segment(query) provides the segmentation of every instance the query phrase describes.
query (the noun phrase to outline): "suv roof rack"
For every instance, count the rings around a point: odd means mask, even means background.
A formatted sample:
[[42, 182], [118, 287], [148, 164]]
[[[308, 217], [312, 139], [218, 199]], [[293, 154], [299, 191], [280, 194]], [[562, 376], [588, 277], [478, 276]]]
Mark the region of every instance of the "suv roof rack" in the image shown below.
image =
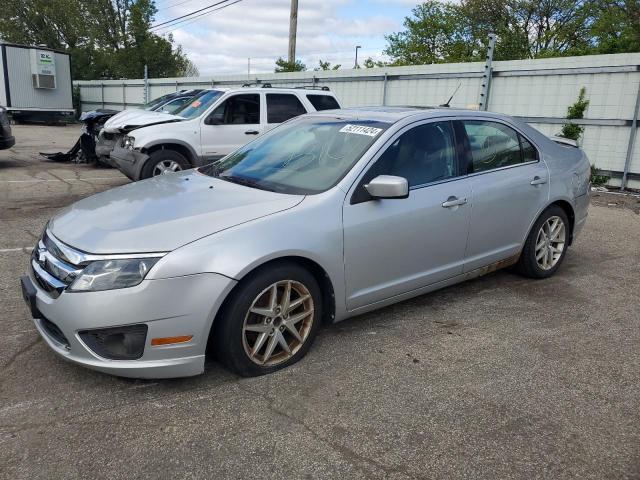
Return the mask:
[[267, 83], [255, 82], [253, 83], [246, 83], [242, 85], [243, 88], [246, 87], [260, 86], [263, 88], [272, 88], [272, 87], [271, 83]]
[[330, 91], [330, 90], [328, 86], [310, 85], [305, 85], [301, 86], [298, 86], [293, 88], [300, 89], [319, 90], [326, 91]]

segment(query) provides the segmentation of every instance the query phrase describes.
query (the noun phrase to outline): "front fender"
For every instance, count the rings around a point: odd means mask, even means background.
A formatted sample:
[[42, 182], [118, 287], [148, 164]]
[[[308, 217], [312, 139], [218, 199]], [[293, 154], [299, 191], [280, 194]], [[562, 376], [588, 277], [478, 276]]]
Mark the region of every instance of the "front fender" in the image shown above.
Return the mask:
[[300, 257], [316, 262], [327, 274], [335, 292], [336, 316], [340, 317], [345, 308], [344, 291], [343, 239], [340, 208], [345, 193], [340, 193], [330, 198], [319, 196], [307, 197], [296, 207], [245, 223], [214, 234], [177, 249], [165, 256], [150, 272], [150, 278], [166, 278], [204, 272], [220, 274], [235, 280], [240, 280], [253, 270], [272, 260], [285, 257]]

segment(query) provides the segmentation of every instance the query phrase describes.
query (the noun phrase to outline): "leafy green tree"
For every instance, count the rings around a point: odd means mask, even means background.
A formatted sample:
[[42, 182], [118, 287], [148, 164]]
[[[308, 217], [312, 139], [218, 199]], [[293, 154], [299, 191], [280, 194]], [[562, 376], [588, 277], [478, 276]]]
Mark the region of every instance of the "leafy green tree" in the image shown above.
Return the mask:
[[319, 66], [315, 68], [314, 67], [314, 71], [327, 70], [338, 70], [341, 66], [341, 64], [337, 64], [332, 66], [330, 62], [321, 60], [319, 60]]
[[4, 0], [0, 12], [0, 36], [6, 41], [30, 45], [45, 45], [51, 48], [63, 50], [71, 54], [72, 68], [75, 79], [119, 78], [141, 78], [146, 63], [151, 77], [179, 76], [186, 70], [188, 60], [170, 36], [163, 38], [149, 30], [157, 11], [153, 0]]
[[469, 29], [463, 15], [462, 5], [436, 0], [429, 0], [413, 8], [411, 17], [405, 17], [404, 24], [405, 30], [386, 36], [388, 46], [384, 53], [393, 59], [393, 65], [426, 64], [469, 60], [473, 55]]
[[365, 68], [369, 68], [384, 67], [388, 65], [388, 64], [382, 61], [375, 61], [370, 57], [368, 57], [363, 63], [363, 64]]
[[305, 71], [307, 67], [299, 60], [295, 60], [294, 62], [290, 62], [282, 58], [277, 58], [279, 59], [275, 62], [276, 64], [275, 73], [284, 72], [290, 72]]
[[395, 65], [416, 64], [483, 60], [486, 54], [489, 33], [495, 33], [497, 38], [494, 60], [505, 60], [603, 53], [640, 52], [640, 0], [462, 0], [458, 2], [448, 2], [444, 0], [428, 0], [414, 8], [404, 22], [404, 30], [387, 36], [388, 46], [385, 51]]

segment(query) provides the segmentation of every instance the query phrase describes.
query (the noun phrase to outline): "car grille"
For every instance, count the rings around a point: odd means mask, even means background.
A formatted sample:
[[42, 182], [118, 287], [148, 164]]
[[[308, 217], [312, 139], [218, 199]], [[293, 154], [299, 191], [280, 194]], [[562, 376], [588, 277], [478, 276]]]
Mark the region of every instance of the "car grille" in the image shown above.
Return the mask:
[[[45, 231], [42, 238], [32, 252], [31, 261], [32, 272], [35, 279], [42, 289], [54, 298], [60, 295], [82, 271], [82, 267], [75, 265], [69, 261], [63, 250], [68, 251], [74, 251], [69, 246], [62, 246]], [[82, 252], [77, 252], [79, 256]]]

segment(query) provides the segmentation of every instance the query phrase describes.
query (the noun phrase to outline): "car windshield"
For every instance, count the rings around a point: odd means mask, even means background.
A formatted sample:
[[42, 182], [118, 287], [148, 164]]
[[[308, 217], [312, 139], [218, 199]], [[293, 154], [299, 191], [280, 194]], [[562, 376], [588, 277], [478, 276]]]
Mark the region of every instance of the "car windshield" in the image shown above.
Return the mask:
[[291, 194], [316, 194], [327, 190], [337, 184], [390, 124], [382, 122], [331, 117], [302, 117], [282, 125], [242, 147], [216, 163], [199, 168], [201, 173], [213, 176], [229, 181], [257, 188]]
[[205, 111], [222, 95], [223, 91], [213, 90], [206, 90], [195, 97], [181, 109], [177, 110], [174, 114], [187, 119], [195, 118], [199, 116]]
[[140, 108], [149, 111], [162, 104], [168, 100], [176, 96], [177, 95], [176, 91], [171, 93], [167, 94], [152, 100], [149, 102], [141, 106]]

